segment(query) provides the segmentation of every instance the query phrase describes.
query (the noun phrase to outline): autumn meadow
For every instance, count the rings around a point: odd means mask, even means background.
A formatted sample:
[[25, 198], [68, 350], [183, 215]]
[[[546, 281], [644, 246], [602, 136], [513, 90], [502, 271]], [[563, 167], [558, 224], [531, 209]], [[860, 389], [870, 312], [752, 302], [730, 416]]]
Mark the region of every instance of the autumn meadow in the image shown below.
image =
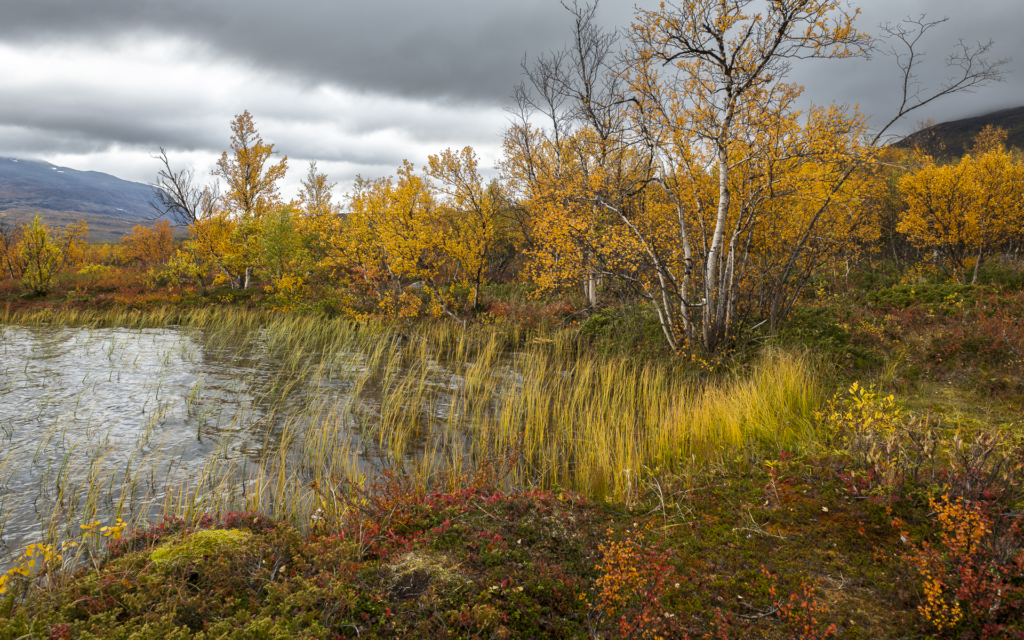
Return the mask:
[[[470, 148], [440, 150], [421, 167], [407, 161], [388, 177], [361, 177], [342, 199], [314, 162], [305, 171], [299, 198], [285, 202], [278, 185], [294, 169], [248, 111], [236, 116], [214, 175], [200, 175], [160, 150], [160, 215], [114, 244], [89, 244], [86, 222], [54, 229], [41, 215], [0, 231], [0, 639], [57, 638], [1024, 638], [1024, 157], [998, 128], [985, 128], [959, 156], [926, 129], [900, 140], [889, 129], [930, 102], [1002, 81], [1004, 66], [982, 45], [953, 49], [943, 85], [917, 84], [913, 55], [935, 23], [905, 20], [870, 36], [836, 0], [778, 0], [755, 15], [746, 1], [690, 0], [636, 13], [633, 25], [614, 33], [596, 27], [593, 6], [570, 5], [576, 24], [565, 49], [526, 62], [493, 180]], [[791, 60], [855, 57], [882, 48], [894, 50], [896, 112], [871, 120], [847, 104], [797, 108], [803, 87], [786, 81]]]

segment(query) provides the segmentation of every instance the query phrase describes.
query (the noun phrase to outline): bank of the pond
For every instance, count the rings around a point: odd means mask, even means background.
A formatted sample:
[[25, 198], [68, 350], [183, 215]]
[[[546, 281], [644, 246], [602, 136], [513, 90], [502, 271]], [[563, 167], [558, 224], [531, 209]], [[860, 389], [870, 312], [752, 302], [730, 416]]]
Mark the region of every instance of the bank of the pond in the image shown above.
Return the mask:
[[[33, 552], [27, 576], [14, 574], [0, 607], [0, 637], [206, 637], [436, 637], [1023, 638], [1024, 540], [1020, 525], [1024, 455], [1014, 426], [956, 410], [912, 415], [899, 405], [923, 406], [909, 395], [932, 381], [958, 380], [943, 358], [954, 352], [970, 375], [1007, 366], [986, 348], [929, 354], [945, 331], [969, 319], [979, 331], [992, 329], [985, 306], [969, 313], [947, 297], [938, 303], [912, 301], [906, 311], [841, 308], [833, 299], [806, 305], [776, 344], [727, 365], [632, 356], [587, 348], [578, 330], [541, 333], [512, 325], [421, 323], [410, 328], [314, 315], [270, 313], [238, 307], [10, 311], [0, 322], [39, 327], [177, 327], [202, 333], [213, 345], [247, 340], [279, 358], [288, 374], [272, 384], [267, 397], [286, 398], [300, 379], [324, 379], [332, 353], [362, 354], [348, 404], [320, 407], [304, 423], [286, 420], [276, 438], [287, 445], [253, 461], [243, 493], [233, 492], [227, 467], [218, 462], [199, 480], [180, 486], [160, 511], [164, 523], [150, 529], [142, 522], [104, 558], [101, 526], [116, 533], [115, 514]], [[830, 403], [825, 389], [860, 373], [904, 392], [906, 403], [862, 387]], [[91, 562], [74, 576], [43, 569], [63, 542], [78, 543], [63, 554]], [[999, 316], [996, 346], [1006, 344], [1016, 321]], [[359, 445], [336, 446], [335, 436], [352, 428]], [[383, 467], [394, 471], [393, 479], [367, 491]], [[498, 477], [482, 473], [496, 460], [505, 462]], [[1017, 400], [1006, 398], [1002, 415], [1012, 417]], [[376, 455], [372, 474], [360, 463]], [[225, 517], [233, 509], [259, 515]], [[806, 345], [828, 357], [808, 357]]]
[[[405, 334], [390, 327], [298, 315], [262, 315], [234, 308], [123, 317], [91, 314], [19, 317], [23, 324], [0, 326], [7, 366], [0, 369], [0, 398], [10, 400], [1, 412], [10, 449], [0, 463], [0, 525], [7, 530], [6, 566], [26, 544], [74, 541], [81, 525], [120, 518], [135, 527], [165, 515], [192, 520], [203, 512], [257, 511], [303, 529], [318, 510], [333, 516], [343, 507], [335, 496], [328, 500], [309, 488], [374, 477], [380, 468], [395, 468], [425, 483], [440, 476], [467, 472], [494, 458], [517, 460], [506, 479], [508, 487], [529, 490], [564, 488], [600, 498], [623, 499], [667, 473], [684, 474], [704, 465], [744, 457], [755, 459], [780, 447], [798, 451], [818, 440], [815, 413], [823, 395], [813, 364], [802, 354], [766, 350], [758, 361], [735, 372], [710, 376], [673, 361], [647, 361], [578, 352], [572, 341], [519, 339], [505, 330], [479, 327], [469, 332], [443, 323]], [[107, 328], [117, 320], [134, 328]]]
[[[125, 534], [96, 565], [70, 575], [37, 573], [34, 579], [19, 576], [0, 600], [0, 640], [43, 638], [531, 638], [1007, 638], [1022, 636], [1021, 567], [981, 552], [971, 555], [964, 566], [933, 564], [930, 549], [956, 557], [955, 538], [929, 516], [929, 509], [963, 502], [927, 503], [928, 485], [915, 483], [902, 498], [863, 500], [850, 480], [861, 467], [843, 456], [794, 458], [782, 452], [771, 467], [734, 463], [685, 478], [665, 476], [656, 489], [622, 504], [596, 501], [570, 491], [513, 491], [501, 489], [500, 472], [450, 478], [448, 490], [425, 489], [398, 475], [352, 493], [343, 518], [319, 520], [309, 531], [259, 515], [230, 514], [188, 522], [171, 517], [148, 529]], [[971, 512], [1000, 533], [1006, 529], [989, 518], [1007, 504], [1001, 500]], [[970, 586], [959, 571], [982, 571]], [[941, 606], [955, 606], [959, 614], [943, 616]], [[945, 492], [965, 489], [955, 478]]]

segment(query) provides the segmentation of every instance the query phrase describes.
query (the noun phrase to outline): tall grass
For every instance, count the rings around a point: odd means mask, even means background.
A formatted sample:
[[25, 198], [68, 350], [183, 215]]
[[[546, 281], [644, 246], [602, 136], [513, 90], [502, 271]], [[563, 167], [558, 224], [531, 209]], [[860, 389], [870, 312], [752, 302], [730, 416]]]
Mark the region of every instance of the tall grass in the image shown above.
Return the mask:
[[[479, 327], [467, 331], [449, 324], [426, 325], [405, 335], [384, 324], [295, 315], [269, 315], [225, 308], [188, 310], [170, 308], [152, 311], [0, 313], [0, 325], [74, 325], [87, 328], [177, 326], [190, 333], [210, 357], [240, 358], [238, 345], [246, 345], [246, 356], [274, 360], [277, 374], [254, 385], [261, 414], [238, 412], [224, 433], [247, 432], [244, 448], [223, 434], [215, 451], [189, 474], [173, 473], [173, 463], [136, 450], [121, 467], [105, 463], [105, 447], [86, 450], [63, 425], [53, 425], [46, 438], [60, 440], [65, 461], [46, 474], [39, 490], [54, 507], [41, 511], [43, 538], [51, 543], [76, 534], [78, 522], [103, 517], [122, 517], [136, 524], [161, 513], [193, 519], [202, 514], [254, 509], [305, 526], [313, 514], [342, 517], [346, 503], [341, 494], [387, 464], [428, 484], [496, 458], [517, 460], [508, 481], [520, 487], [563, 487], [622, 500], [648, 479], [753, 452], [795, 448], [815, 437], [811, 417], [822, 393], [807, 356], [769, 350], [747, 370], [709, 380], [675, 362], [647, 362], [581, 353], [569, 334], [540, 339], [513, 326]], [[217, 398], [204, 398], [198, 380], [186, 400], [189, 413], [217, 412]], [[20, 461], [0, 458], [0, 485]], [[145, 443], [151, 427], [143, 427], [138, 440]], [[0, 526], [11, 505], [0, 505]]]

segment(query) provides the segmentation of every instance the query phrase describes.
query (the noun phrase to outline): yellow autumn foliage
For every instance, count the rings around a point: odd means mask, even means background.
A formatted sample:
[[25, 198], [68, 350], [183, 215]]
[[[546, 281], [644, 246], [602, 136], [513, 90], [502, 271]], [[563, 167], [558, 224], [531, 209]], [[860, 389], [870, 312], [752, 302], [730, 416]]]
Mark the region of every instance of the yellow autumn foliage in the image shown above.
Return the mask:
[[900, 182], [909, 208], [896, 228], [920, 248], [934, 250], [943, 258], [952, 277], [959, 283], [966, 282], [968, 271], [973, 267], [972, 282], [976, 282], [980, 266], [986, 256], [1007, 237], [1019, 233], [1024, 220], [1024, 164], [1005, 147], [1005, 133], [989, 130], [981, 135], [972, 153], [957, 162], [943, 165], [928, 157], [923, 158], [922, 165], [918, 170], [907, 174]]

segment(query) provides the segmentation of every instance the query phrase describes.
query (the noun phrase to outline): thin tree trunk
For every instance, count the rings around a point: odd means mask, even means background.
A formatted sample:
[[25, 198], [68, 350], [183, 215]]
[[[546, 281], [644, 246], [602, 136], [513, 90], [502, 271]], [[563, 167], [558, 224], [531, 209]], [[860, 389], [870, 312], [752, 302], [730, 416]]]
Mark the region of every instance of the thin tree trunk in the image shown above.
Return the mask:
[[[679, 236], [683, 251], [684, 264], [682, 276], [677, 286], [679, 297], [679, 312], [685, 337], [688, 342], [692, 337], [692, 330], [689, 306], [689, 286], [693, 268], [692, 249], [690, 243], [685, 215], [682, 205], [674, 191], [668, 187], [667, 179], [663, 178], [662, 185], [675, 205], [679, 227]], [[698, 208], [702, 205], [698, 199]]]
[[597, 280], [593, 271], [589, 271], [584, 284], [584, 290], [587, 303], [592, 308], [597, 306], [598, 301], [597, 292]]
[[718, 148], [719, 199], [716, 224], [707, 258], [704, 287], [705, 291], [703, 314], [703, 341], [705, 349], [710, 352], [716, 348], [720, 339], [720, 306], [717, 301], [721, 294], [719, 279], [719, 258], [724, 240], [724, 232], [730, 204], [730, 195], [728, 183], [728, 156], [723, 142]]

